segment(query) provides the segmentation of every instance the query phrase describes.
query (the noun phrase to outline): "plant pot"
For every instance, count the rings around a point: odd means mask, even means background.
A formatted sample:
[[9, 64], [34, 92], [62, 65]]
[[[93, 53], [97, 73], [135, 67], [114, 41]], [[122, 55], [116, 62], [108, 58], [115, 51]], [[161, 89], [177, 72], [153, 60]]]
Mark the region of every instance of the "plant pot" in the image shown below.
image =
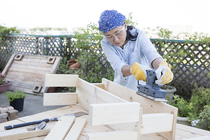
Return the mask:
[[3, 85], [0, 85], [0, 93], [2, 93], [9, 90], [9, 87], [10, 83], [7, 83]]
[[166, 95], [168, 95], [170, 99], [170, 102], [173, 98], [173, 96], [176, 91], [176, 88], [172, 86], [164, 85], [160, 87], [162, 88], [161, 89], [165, 91], [166, 93]]
[[76, 63], [71, 65], [70, 68], [71, 69], [75, 69], [80, 67], [80, 63], [76, 62]]
[[70, 59], [68, 62], [69, 68], [71, 69], [75, 69], [80, 67], [80, 63], [77, 63], [79, 62], [75, 59]]
[[177, 117], [177, 123], [189, 126], [191, 126], [191, 122], [188, 122], [189, 118], [187, 117]]
[[20, 99], [16, 99], [11, 102], [10, 101], [10, 106], [15, 107], [13, 108], [19, 111], [19, 112], [23, 111], [24, 103], [24, 98], [18, 98]]

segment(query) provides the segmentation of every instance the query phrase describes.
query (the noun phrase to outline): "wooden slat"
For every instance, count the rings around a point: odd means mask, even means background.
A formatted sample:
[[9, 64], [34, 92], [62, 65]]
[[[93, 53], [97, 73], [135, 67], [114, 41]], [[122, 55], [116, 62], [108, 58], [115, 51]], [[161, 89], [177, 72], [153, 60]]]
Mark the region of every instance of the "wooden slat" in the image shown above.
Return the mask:
[[20, 76], [14, 76], [14, 78], [13, 79], [12, 75], [5, 78], [5, 79], [11, 83], [11, 85], [15, 86], [20, 85], [22, 86], [20, 87], [28, 87], [28, 85], [32, 85], [31, 91], [32, 89], [35, 85], [42, 86], [44, 83], [44, 79], [39, 79], [37, 78], [33, 79], [29, 77], [30, 78], [24, 77], [23, 77], [19, 79], [17, 78]]
[[26, 73], [15, 72], [14, 70], [14, 72], [10, 71], [9, 74], [8, 76], [7, 74], [7, 78], [11, 79], [15, 79], [20, 80], [21, 78], [22, 82], [24, 80], [30, 79], [28, 80], [36, 81], [34, 80], [38, 81], [42, 81], [43, 82], [45, 78], [45, 74], [41, 74], [37, 73], [36, 74]]
[[58, 58], [58, 56], [55, 61], [53, 66], [50, 71], [49, 74], [55, 74], [58, 68], [62, 58]]
[[16, 68], [12, 66], [11, 66], [9, 70], [8, 71], [8, 75], [10, 71], [13, 72], [19, 72], [26, 73], [30, 73], [35, 74], [33, 73], [44, 74], [48, 74], [50, 71], [50, 69], [43, 70], [41, 69], [36, 69], [28, 68], [28, 69], [23, 67], [21, 68]]
[[89, 123], [94, 126], [95, 125], [100, 125], [113, 124], [124, 123], [135, 122], [139, 122], [139, 111], [140, 105], [139, 103], [131, 102], [129, 103], [115, 103], [97, 104], [92, 104], [90, 105], [89, 114]]
[[[26, 69], [41, 70], [46, 71], [51, 69], [52, 67], [52, 65], [46, 64], [48, 65], [45, 64], [44, 66], [39, 63], [39, 65], [34, 65], [26, 64], [20, 61], [14, 61], [11, 67], [12, 68], [15, 70], [16, 69], [22, 69], [22, 68]], [[32, 61], [31, 64], [33, 64]]]
[[[176, 129], [183, 132], [183, 131], [192, 133], [193, 134], [197, 134], [205, 136], [206, 135], [210, 137], [210, 132], [206, 130], [200, 129], [193, 127], [188, 126], [181, 124], [177, 124]], [[179, 132], [175, 133], [179, 135]]]
[[62, 116], [60, 119], [55, 125], [50, 132], [46, 137], [45, 140], [63, 140], [67, 134], [74, 122], [75, 118], [76, 117], [70, 116]]
[[174, 140], [175, 139], [176, 127], [176, 123], [178, 110], [177, 108], [172, 106], [165, 103], [153, 101], [151, 100], [136, 94], [136, 91], [130, 89], [118, 84], [103, 78], [102, 81], [105, 87], [105, 90], [117, 96], [130, 102], [138, 102], [140, 103], [143, 110], [143, 114], [156, 113], [169, 113], [173, 114], [173, 126], [172, 131], [168, 132], [161, 133], [157, 133], [159, 134], [165, 138], [170, 140]]
[[17, 140], [29, 138], [40, 136], [44, 136], [48, 134], [50, 131], [50, 129], [46, 129], [42, 130], [38, 130], [34, 131], [33, 130], [31, 131], [19, 132], [15, 134], [14, 133], [12, 134], [7, 135], [3, 136], [0, 136], [0, 140]]
[[76, 118], [75, 122], [67, 135], [64, 140], [78, 140], [79, 137], [81, 133], [84, 128], [87, 121], [87, 119], [85, 118], [79, 117], [81, 118]]
[[87, 140], [137, 140], [137, 132], [131, 131], [114, 131], [112, 132], [106, 132], [92, 133], [88, 133], [87, 136]]
[[78, 101], [81, 106], [86, 110], [88, 111], [89, 109], [89, 105], [91, 104], [108, 103], [114, 103], [123, 102], [127, 102], [126, 100], [122, 99], [121, 98], [106, 91], [86, 81], [79, 78], [78, 81], [78, 86], [76, 90], [76, 92], [78, 95]]
[[46, 60], [43, 61], [43, 62], [39, 60], [34, 59], [34, 60], [27, 59], [29, 60], [24, 59], [22, 60], [18, 62], [19, 61], [14, 61], [13, 64], [17, 64], [21, 66], [27, 65], [40, 67], [47, 68], [51, 68], [52, 66], [52, 64], [45, 63]]
[[184, 140], [210, 140], [210, 137], [208, 136], [203, 136], [194, 138], [186, 139]]
[[4, 69], [2, 72], [2, 74], [7, 74], [8, 70], [11, 65], [16, 54], [12, 54], [12, 55], [9, 60]]
[[167, 113], [157, 113], [153, 114], [144, 114], [142, 115], [141, 134], [153, 133], [164, 132], [170, 131], [172, 130], [173, 114]]
[[45, 77], [45, 82], [44, 86], [47, 87], [76, 87], [78, 84], [78, 75], [66, 74], [46, 74]]
[[141, 107], [139, 110], [139, 121], [137, 123], [137, 131], [136, 129], [137, 133], [137, 140], [139, 140], [141, 136], [142, 131], [141, 133], [142, 120], [143, 110]]
[[62, 105], [75, 105], [77, 102], [77, 93], [44, 93], [43, 100], [43, 105], [46, 106]]

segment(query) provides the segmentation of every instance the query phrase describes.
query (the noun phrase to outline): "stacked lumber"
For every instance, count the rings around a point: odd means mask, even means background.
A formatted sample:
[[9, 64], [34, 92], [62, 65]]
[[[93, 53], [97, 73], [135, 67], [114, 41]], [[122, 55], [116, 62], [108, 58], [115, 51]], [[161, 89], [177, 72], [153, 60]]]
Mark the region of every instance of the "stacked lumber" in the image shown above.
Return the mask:
[[18, 113], [19, 112], [12, 107], [13, 106], [9, 106], [7, 107], [0, 107], [0, 123], [8, 121], [17, 119]]

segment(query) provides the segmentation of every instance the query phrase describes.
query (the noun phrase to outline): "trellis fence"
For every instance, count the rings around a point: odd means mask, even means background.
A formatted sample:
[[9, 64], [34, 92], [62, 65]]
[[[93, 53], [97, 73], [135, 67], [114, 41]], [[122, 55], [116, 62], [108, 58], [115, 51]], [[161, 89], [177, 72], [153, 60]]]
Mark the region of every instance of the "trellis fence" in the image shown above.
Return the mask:
[[[176, 93], [181, 95], [184, 97], [189, 98], [191, 95], [191, 91], [193, 87], [192, 83], [197, 83], [198, 86], [202, 86], [210, 88], [210, 78], [206, 75], [210, 72], [210, 68], [209, 66], [210, 60], [209, 56], [210, 52], [210, 44], [204, 42], [200, 42], [177, 40], [169, 40], [151, 39], [151, 41], [157, 49], [160, 54], [172, 65], [172, 70], [174, 73], [174, 80], [170, 85], [174, 86], [178, 89]], [[74, 46], [76, 43], [76, 39], [72, 36], [60, 36], [30, 35], [16, 34], [12, 34], [5, 37], [6, 41], [6, 45], [0, 45], [1, 54], [0, 57], [0, 70], [4, 70], [3, 69], [10, 57], [12, 53], [30, 54], [39, 55], [62, 56], [69, 58], [76, 58], [80, 56], [81, 51], [89, 51], [87, 50], [83, 50], [79, 49]], [[106, 69], [106, 68], [110, 69], [110, 66], [106, 59], [100, 46], [94, 48], [97, 48], [98, 56], [97, 60], [101, 60], [104, 64], [104, 60], [106, 61], [105, 65], [103, 65], [102, 69]]]

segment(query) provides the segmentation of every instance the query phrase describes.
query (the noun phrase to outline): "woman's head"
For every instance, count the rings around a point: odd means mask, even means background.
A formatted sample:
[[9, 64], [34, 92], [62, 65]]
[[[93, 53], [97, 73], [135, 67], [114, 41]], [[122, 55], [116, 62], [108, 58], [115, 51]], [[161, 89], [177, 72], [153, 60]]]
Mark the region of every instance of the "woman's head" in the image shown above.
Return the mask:
[[122, 46], [126, 39], [126, 34], [127, 26], [125, 22], [124, 24], [125, 19], [125, 16], [120, 13], [119, 13], [115, 10], [106, 10], [103, 12], [102, 13], [98, 22], [99, 24], [99, 29], [104, 35], [107, 40], [111, 43], [118, 46]]

